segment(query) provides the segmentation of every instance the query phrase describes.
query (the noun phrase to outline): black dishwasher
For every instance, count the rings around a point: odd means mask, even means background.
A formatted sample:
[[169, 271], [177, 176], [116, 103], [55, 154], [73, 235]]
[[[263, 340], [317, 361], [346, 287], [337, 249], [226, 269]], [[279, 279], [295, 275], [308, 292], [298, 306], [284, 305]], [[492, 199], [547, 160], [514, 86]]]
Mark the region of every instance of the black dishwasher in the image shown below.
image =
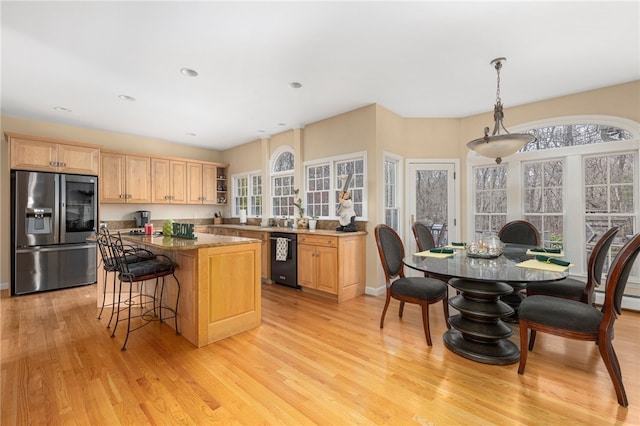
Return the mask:
[[300, 288], [297, 283], [297, 235], [293, 233], [287, 233], [273, 232], [270, 237], [271, 249], [271, 280], [277, 283], [295, 288]]

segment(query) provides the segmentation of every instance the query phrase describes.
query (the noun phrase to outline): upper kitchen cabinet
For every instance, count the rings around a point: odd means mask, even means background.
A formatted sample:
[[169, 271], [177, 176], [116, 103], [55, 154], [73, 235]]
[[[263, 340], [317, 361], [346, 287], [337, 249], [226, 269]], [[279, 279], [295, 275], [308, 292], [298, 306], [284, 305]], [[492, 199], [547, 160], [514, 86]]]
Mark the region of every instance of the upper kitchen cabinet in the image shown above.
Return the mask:
[[9, 145], [10, 167], [12, 169], [67, 173], [72, 174], [98, 175], [99, 171], [100, 146], [59, 140], [55, 139], [23, 135], [11, 133], [5, 133]]
[[151, 203], [151, 161], [150, 157], [140, 156], [107, 151], [103, 150], [101, 154], [100, 195], [100, 201], [104, 203]]
[[151, 158], [151, 193], [152, 203], [156, 203], [165, 204], [169, 203], [178, 204], [187, 204], [187, 171], [186, 162], [169, 159]]
[[218, 197], [218, 172], [226, 176], [226, 165], [219, 165], [211, 163], [201, 163], [187, 162], [187, 204], [226, 204], [226, 194], [224, 199]]

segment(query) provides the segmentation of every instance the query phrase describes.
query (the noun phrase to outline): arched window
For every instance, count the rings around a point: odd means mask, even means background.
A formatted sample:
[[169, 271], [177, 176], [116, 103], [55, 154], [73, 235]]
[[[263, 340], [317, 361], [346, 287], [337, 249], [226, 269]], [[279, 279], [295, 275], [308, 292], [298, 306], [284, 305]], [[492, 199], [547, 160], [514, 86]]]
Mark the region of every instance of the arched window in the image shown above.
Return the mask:
[[586, 124], [564, 124], [534, 128], [524, 132], [536, 136], [536, 140], [524, 146], [520, 152], [535, 151], [564, 147], [570, 147], [616, 141], [633, 139], [633, 134], [629, 131], [616, 126], [599, 124]]
[[284, 146], [277, 149], [272, 156], [271, 178], [272, 184], [272, 212], [273, 216], [277, 217], [294, 215], [294, 167], [295, 158], [292, 147]]

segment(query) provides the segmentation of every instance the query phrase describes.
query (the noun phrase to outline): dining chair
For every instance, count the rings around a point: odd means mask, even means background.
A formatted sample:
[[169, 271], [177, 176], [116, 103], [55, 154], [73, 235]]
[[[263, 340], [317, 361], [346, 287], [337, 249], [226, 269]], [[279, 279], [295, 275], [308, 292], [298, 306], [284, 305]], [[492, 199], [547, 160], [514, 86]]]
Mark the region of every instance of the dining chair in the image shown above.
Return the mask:
[[428, 250], [437, 247], [432, 233], [430, 229], [423, 223], [415, 221], [412, 226], [412, 230], [416, 243], [417, 247], [420, 252]]
[[[175, 274], [176, 266], [167, 256], [156, 254], [150, 259], [132, 263], [127, 262], [127, 251], [119, 233], [110, 237], [113, 256], [117, 266], [119, 285], [115, 325], [112, 332], [111, 337], [115, 337], [117, 326], [120, 320], [127, 320], [127, 331], [121, 350], [125, 352], [130, 332], [137, 330], [157, 318], [161, 322], [167, 319], [174, 318], [174, 324], [176, 335], [180, 335], [178, 327], [178, 311], [180, 292], [180, 283]], [[164, 302], [165, 294], [165, 277], [172, 275], [177, 287], [175, 305], [170, 306]], [[148, 294], [139, 288], [137, 294], [133, 293], [134, 283], [143, 283], [147, 281], [155, 282], [153, 293]], [[152, 303], [152, 308], [145, 311], [141, 310], [140, 314], [132, 316], [132, 308], [137, 305], [134, 301], [135, 297], [139, 299], [140, 306], [144, 305], [143, 301], [149, 299]], [[138, 324], [132, 329], [131, 325], [134, 318], [141, 318], [142, 322]], [[127, 317], [120, 319], [121, 311], [127, 311]], [[123, 292], [127, 292], [128, 287], [128, 295], [123, 301]], [[165, 316], [165, 311], [171, 315]], [[124, 286], [126, 282], [128, 286]]]
[[615, 320], [617, 316], [622, 314], [621, 303], [625, 287], [633, 265], [640, 251], [640, 233], [637, 233], [625, 244], [615, 257], [608, 271], [604, 303], [601, 309], [578, 301], [543, 295], [529, 296], [521, 303], [519, 313], [520, 343], [520, 356], [518, 373], [523, 375], [529, 351], [533, 350], [537, 331], [577, 340], [595, 341], [614, 386], [618, 402], [623, 407], [629, 406], [622, 380], [622, 375], [617, 357], [612, 344]]
[[402, 319], [405, 302], [421, 305], [423, 327], [428, 346], [432, 346], [429, 324], [429, 305], [442, 301], [445, 321], [447, 328], [451, 328], [448, 322], [448, 289], [447, 284], [440, 280], [426, 277], [406, 277], [404, 273], [404, 265], [402, 261], [405, 255], [404, 246], [400, 237], [394, 229], [383, 223], [375, 227], [375, 237], [379, 254], [386, 279], [386, 298], [380, 322], [380, 328], [383, 328], [385, 316], [390, 303], [391, 297], [400, 301], [399, 315]]
[[618, 227], [613, 227], [602, 235], [594, 247], [590, 255], [588, 262], [588, 271], [586, 283], [582, 281], [569, 277], [559, 281], [544, 281], [527, 283], [526, 292], [527, 297], [535, 295], [544, 295], [579, 301], [588, 304], [594, 304], [594, 299], [595, 288], [600, 286], [605, 261], [612, 243], [619, 229]]
[[532, 223], [522, 220], [517, 220], [506, 223], [499, 231], [497, 236], [505, 243], [521, 244], [535, 246], [540, 246], [541, 242], [539, 231], [537, 229]]

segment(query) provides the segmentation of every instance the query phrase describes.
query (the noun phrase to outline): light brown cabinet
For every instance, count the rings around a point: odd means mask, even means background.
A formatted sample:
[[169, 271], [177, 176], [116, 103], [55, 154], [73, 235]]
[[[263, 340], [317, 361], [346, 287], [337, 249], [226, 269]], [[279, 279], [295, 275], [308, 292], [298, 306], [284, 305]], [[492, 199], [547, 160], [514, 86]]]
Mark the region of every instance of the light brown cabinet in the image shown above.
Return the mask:
[[338, 241], [337, 237], [321, 236], [300, 236], [298, 239], [298, 284], [301, 286], [318, 290], [333, 294], [337, 294], [337, 249]]
[[365, 283], [365, 235], [336, 236], [322, 235], [298, 234], [298, 284], [303, 287], [337, 296], [338, 302], [350, 299], [364, 293]]
[[212, 164], [187, 162], [187, 204], [218, 204], [217, 195], [217, 166]]
[[151, 203], [170, 204], [187, 204], [187, 173], [186, 162], [167, 159], [151, 158]]
[[9, 142], [10, 168], [15, 169], [66, 173], [77, 174], [98, 175], [99, 169], [100, 148], [96, 145], [70, 143], [63, 143], [54, 139], [34, 137], [9, 133], [5, 133]]
[[101, 156], [100, 191], [100, 201], [104, 203], [151, 203], [151, 161], [150, 157], [139, 156], [106, 151], [102, 151]]

